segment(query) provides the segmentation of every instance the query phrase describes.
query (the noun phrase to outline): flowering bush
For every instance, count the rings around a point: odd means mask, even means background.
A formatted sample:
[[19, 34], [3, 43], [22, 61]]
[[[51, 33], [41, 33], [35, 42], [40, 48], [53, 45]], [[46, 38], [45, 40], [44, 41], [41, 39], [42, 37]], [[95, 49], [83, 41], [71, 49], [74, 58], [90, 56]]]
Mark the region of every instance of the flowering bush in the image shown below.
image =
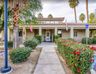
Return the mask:
[[89, 49], [89, 47], [83, 44], [76, 42], [72, 40], [69, 40], [60, 39], [56, 40], [56, 42], [58, 46], [58, 50], [59, 52], [66, 61], [66, 63], [67, 63], [69, 67], [72, 71], [74, 74], [86, 74], [87, 70], [89, 69], [91, 64], [93, 61], [91, 58], [92, 58], [93, 51]]

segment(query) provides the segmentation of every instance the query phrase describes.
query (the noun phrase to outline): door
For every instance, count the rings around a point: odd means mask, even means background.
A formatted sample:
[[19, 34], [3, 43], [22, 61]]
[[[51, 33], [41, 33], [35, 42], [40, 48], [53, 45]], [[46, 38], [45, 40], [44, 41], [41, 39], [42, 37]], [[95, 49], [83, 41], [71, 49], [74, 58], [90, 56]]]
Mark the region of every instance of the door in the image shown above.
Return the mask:
[[50, 31], [46, 31], [45, 36], [45, 40], [46, 42], [50, 42], [51, 40], [51, 35]]

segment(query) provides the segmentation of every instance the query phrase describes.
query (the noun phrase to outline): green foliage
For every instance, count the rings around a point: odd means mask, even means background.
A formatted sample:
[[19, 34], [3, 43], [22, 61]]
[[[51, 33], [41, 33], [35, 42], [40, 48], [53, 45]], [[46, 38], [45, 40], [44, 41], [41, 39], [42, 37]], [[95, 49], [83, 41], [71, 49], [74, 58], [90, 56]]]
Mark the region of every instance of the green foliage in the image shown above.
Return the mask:
[[90, 13], [90, 19], [94, 20], [93, 19], [95, 18], [95, 14], [94, 13]]
[[[0, 33], [4, 28], [4, 6], [3, 2], [1, 2], [0, 7]], [[12, 13], [10, 9], [8, 7], [8, 24], [9, 26], [11, 22], [10, 18], [11, 20], [11, 17]]]
[[75, 8], [79, 3], [79, 1], [77, 0], [69, 0], [69, 5], [71, 8]]
[[68, 38], [68, 40], [75, 41], [73, 38]]
[[34, 36], [34, 38], [26, 40], [24, 43], [25, 48], [26, 47], [29, 47], [33, 49], [39, 44], [39, 42]]
[[39, 42], [40, 44], [42, 41], [42, 36], [38, 35], [35, 36], [35, 37]]
[[61, 37], [58, 35], [54, 35], [53, 40], [54, 41], [55, 41], [59, 38]]
[[[96, 44], [96, 37], [92, 38], [87, 38], [88, 43], [87, 41], [87, 43], [90, 44]], [[85, 44], [86, 44], [86, 38], [82, 38], [82, 43]]]
[[92, 24], [92, 23], [96, 23], [95, 13], [94, 15], [94, 13], [90, 13], [89, 23]]
[[0, 33], [3, 29], [4, 25], [4, 5], [2, 3], [0, 6]]
[[85, 20], [85, 16], [82, 12], [79, 17], [79, 20], [83, 22]]
[[91, 44], [96, 44], [96, 37], [92, 38], [93, 43]]
[[86, 38], [82, 38], [82, 43], [85, 44], [86, 44], [86, 39], [88, 44], [92, 44], [93, 43], [93, 39], [92, 38], [88, 38], [84, 37]]
[[18, 48], [14, 49], [11, 51], [10, 52], [9, 56], [10, 54], [10, 57], [11, 61], [14, 63], [20, 63], [26, 61], [30, 55], [31, 51], [31, 49], [27, 47], [25, 48]]
[[89, 47], [85, 45], [74, 41], [61, 39], [58, 39], [56, 42], [58, 46], [58, 50], [61, 55], [65, 60], [69, 68], [72, 70], [73, 74], [86, 74], [87, 71], [90, 67], [92, 63], [91, 59], [93, 55], [93, 50], [89, 50], [91, 49]]
[[[38, 24], [37, 19], [35, 16], [35, 12], [36, 12], [42, 9], [41, 1], [39, 0], [28, 0], [24, 1], [27, 2], [27, 6], [26, 4], [24, 8], [22, 7], [21, 6], [22, 10], [21, 8], [20, 12], [21, 16], [20, 14], [20, 21], [21, 19], [23, 23], [27, 25], [34, 24]], [[26, 11], [26, 9], [27, 9], [27, 10]]]
[[8, 48], [13, 48], [13, 41], [8, 41]]

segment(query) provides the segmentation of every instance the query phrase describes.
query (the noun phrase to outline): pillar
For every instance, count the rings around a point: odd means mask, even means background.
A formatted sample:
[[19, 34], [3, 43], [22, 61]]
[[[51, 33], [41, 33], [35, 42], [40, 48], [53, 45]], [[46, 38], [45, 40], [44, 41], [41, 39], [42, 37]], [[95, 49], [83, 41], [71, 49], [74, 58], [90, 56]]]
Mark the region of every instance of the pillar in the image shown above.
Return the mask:
[[23, 26], [23, 43], [26, 39], [26, 28], [27, 27]]
[[55, 37], [57, 34], [57, 27], [55, 27]]
[[39, 34], [41, 37], [42, 33], [42, 29], [43, 28], [39, 27]]
[[73, 40], [74, 36], [74, 31], [73, 27], [71, 27], [70, 32], [70, 38], [72, 38]]
[[86, 38], [89, 38], [89, 32], [90, 34], [89, 29], [89, 28], [85, 30], [86, 32], [85, 31]]

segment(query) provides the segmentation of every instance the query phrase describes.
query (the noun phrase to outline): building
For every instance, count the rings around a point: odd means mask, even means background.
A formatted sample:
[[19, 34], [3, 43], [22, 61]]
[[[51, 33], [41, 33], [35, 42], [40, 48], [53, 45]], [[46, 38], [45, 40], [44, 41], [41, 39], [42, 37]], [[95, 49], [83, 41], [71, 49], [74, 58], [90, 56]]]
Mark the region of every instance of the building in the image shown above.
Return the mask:
[[[47, 18], [43, 17], [42, 14], [39, 14], [38, 17], [38, 24], [36, 25], [32, 25], [32, 33], [30, 30], [30, 25], [26, 26], [25, 26], [19, 26], [19, 40], [21, 44], [25, 39], [28, 39], [34, 37], [35, 35], [39, 35], [42, 36], [42, 41], [44, 41], [48, 42], [53, 41], [54, 35], [60, 35], [61, 37], [67, 39], [65, 38], [70, 38], [74, 39], [78, 41], [81, 41], [82, 38], [87, 37], [93, 37], [93, 31], [94, 31], [96, 30], [96, 26], [95, 24], [89, 25], [89, 28], [87, 29], [85, 28], [85, 24], [79, 23], [72, 23], [64, 22], [64, 17], [53, 17], [50, 13], [50, 16], [49, 14]], [[8, 40], [13, 40], [13, 28], [11, 25], [8, 30], [8, 35], [9, 33], [8, 37]], [[2, 37], [0, 38], [3, 38], [3, 31], [1, 35]], [[23, 29], [24, 27], [25, 27], [24, 32]]]

